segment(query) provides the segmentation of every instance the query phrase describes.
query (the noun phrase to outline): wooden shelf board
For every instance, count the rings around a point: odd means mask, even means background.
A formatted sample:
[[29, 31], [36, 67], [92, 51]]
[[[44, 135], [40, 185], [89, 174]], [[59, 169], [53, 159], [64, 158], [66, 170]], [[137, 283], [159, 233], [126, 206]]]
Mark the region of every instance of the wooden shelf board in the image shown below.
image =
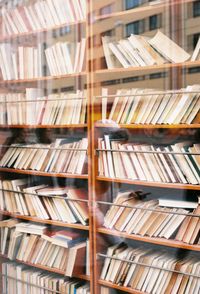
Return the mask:
[[83, 21], [72, 22], [67, 24], [67, 23], [59, 25], [45, 29], [37, 30], [24, 33], [15, 34], [11, 35], [4, 36], [0, 38], [0, 42], [9, 41], [16, 38], [20, 38], [29, 36], [34, 35], [40, 34], [48, 32], [55, 30], [57, 30], [66, 27], [79, 25], [84, 24], [86, 24], [86, 21], [85, 21], [81, 20]]
[[86, 72], [82, 72], [78, 73], [75, 73], [63, 75], [57, 76], [46, 76], [37, 78], [29, 79], [7, 80], [2, 80], [0, 81], [0, 85], [17, 84], [27, 83], [31, 83], [43, 81], [50, 81], [64, 79], [71, 78], [75, 78], [79, 76], [86, 76]]
[[171, 6], [178, 4], [186, 4], [191, 2], [194, 0], [184, 0], [180, 1], [178, 0], [171, 3], [166, 3], [164, 0], [164, 2], [159, 4], [151, 5], [140, 6], [132, 9], [120, 11], [114, 12], [113, 13], [104, 15], [96, 16], [95, 20], [97, 21], [101, 20], [100, 21], [108, 18], [112, 18], [125, 17], [129, 15], [140, 15], [140, 19], [142, 13], [152, 12], [152, 13], [156, 14], [156, 10], [162, 8], [168, 8]]
[[72, 228], [82, 230], [88, 231], [89, 230], [89, 226], [85, 226], [81, 224], [76, 223], [74, 224], [70, 224], [59, 221], [51, 220], [47, 220], [41, 219], [37, 217], [26, 216], [13, 213], [12, 213], [5, 211], [0, 210], [0, 214], [6, 216], [8, 216], [19, 219], [26, 220], [33, 222], [42, 223], [56, 226]]
[[195, 251], [200, 251], [200, 245], [195, 245], [187, 244], [182, 242], [160, 238], [156, 238], [131, 234], [128, 234], [124, 232], [120, 232], [116, 230], [112, 229], [114, 230], [103, 228], [98, 228], [97, 231], [98, 232], [102, 234], [104, 234], [122, 237], [128, 239], [150, 243], [159, 245], [171, 247], [175, 248], [184, 249]]
[[185, 184], [177, 183], [166, 183], [142, 181], [136, 180], [122, 179], [114, 178], [110, 178], [99, 176], [97, 176], [97, 180], [102, 181], [112, 182], [123, 183], [134, 185], [146, 186], [153, 187], [165, 188], [190, 190], [200, 190], [200, 185]]
[[161, 65], [147, 66], [134, 67], [124, 68], [104, 69], [98, 70], [95, 71], [94, 74], [99, 75], [109, 75], [113, 73], [118, 74], [120, 74], [132, 72], [137, 73], [137, 72], [148, 71], [166, 70], [174, 68], [183, 68], [196, 67], [200, 66], [200, 62], [199, 60], [197, 61], [193, 61], [195, 62], [189, 61], [181, 63], [169, 63]]
[[64, 129], [71, 128], [83, 128], [87, 127], [87, 124], [69, 124], [67, 125], [0, 125], [0, 128], [9, 128], [7, 129], [13, 128], [30, 129], [34, 129], [39, 128], [37, 129], [47, 128], [51, 129], [52, 127], [52, 129], [59, 128], [66, 128]]
[[102, 280], [99, 280], [98, 283], [103, 286], [115, 289], [126, 292], [127, 293], [139, 294], [143, 294], [146, 292], [142, 292], [137, 290], [132, 289], [129, 287], [125, 287], [114, 284], [113, 283]]
[[51, 173], [39, 171], [27, 170], [23, 170], [11, 168], [6, 168], [0, 167], [0, 172], [18, 173], [19, 174], [34, 175], [39, 176], [54, 177], [71, 178], [84, 179], [88, 179], [88, 175], [78, 175], [63, 173]]
[[[162, 128], [163, 129], [191, 129], [200, 128], [200, 124], [192, 124], [188, 125], [186, 124], [168, 125], [163, 125], [165, 124], [159, 125], [161, 124], [156, 125], [152, 125], [148, 124], [148, 125], [143, 124], [143, 125], [125, 124], [118, 124], [119, 129], [120, 128], [133, 129], [158, 129]], [[95, 123], [95, 127], [100, 128], [116, 128], [116, 125], [112, 124], [105, 123]]]
[[[61, 270], [54, 268], [52, 268], [38, 264], [32, 264], [34, 263], [25, 262], [17, 259], [13, 261], [32, 267], [44, 270], [50, 272], [57, 274], [64, 275], [65, 275], [65, 272]], [[82, 274], [78, 274], [73, 277], [75, 277], [80, 279], [84, 279], [85, 280], [90, 281], [90, 277], [86, 275]], [[6, 255], [0, 254], [0, 257], [10, 260]]]

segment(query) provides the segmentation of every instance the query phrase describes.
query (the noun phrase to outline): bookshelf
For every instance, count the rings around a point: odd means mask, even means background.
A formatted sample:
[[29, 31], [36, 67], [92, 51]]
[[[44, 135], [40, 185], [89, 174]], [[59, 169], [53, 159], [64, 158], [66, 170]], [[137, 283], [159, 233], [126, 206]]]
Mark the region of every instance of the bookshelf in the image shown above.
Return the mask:
[[[7, 105], [2, 101], [4, 117], [0, 124], [1, 138], [1, 160], [13, 141], [26, 144], [36, 142], [38, 147], [31, 151], [25, 162], [31, 158], [38, 162], [44, 157], [44, 153], [39, 155], [37, 160], [34, 152], [38, 152], [43, 143], [47, 146], [55, 140], [61, 140], [68, 148], [67, 152], [75, 155], [77, 162], [83, 161], [84, 169], [80, 174], [55, 171], [39, 171], [28, 167], [15, 169], [11, 164], [10, 168], [0, 167], [1, 183], [8, 181], [26, 181], [25, 188], [36, 185], [53, 188], [67, 189], [60, 198], [52, 195], [40, 196], [36, 196], [32, 193], [27, 194], [16, 191], [17, 185], [12, 190], [1, 188], [1, 204], [5, 207], [0, 210], [1, 220], [10, 220], [20, 224], [29, 224], [35, 226], [46, 226], [44, 238], [60, 232], [61, 236], [77, 234], [78, 238], [69, 245], [74, 248], [70, 254], [75, 263], [71, 266], [76, 267], [76, 273], [68, 280], [73, 282], [70, 287], [85, 287], [86, 291], [92, 291], [93, 286], [92, 271], [93, 258], [92, 254], [92, 222], [91, 205], [90, 164], [90, 102], [89, 89], [86, 83], [88, 75], [87, 44], [85, 50], [80, 45], [82, 38], [88, 39], [89, 21], [86, 16], [89, 5], [89, 0], [86, 7], [86, 1], [68, 1], [68, 11], [58, 3], [50, 1], [44, 1], [46, 16], [36, 9], [35, 2], [29, 0], [16, 7], [17, 1], [13, 1], [13, 6], [9, 3], [2, 3], [1, 8], [5, 9], [1, 18], [1, 44], [10, 44], [17, 55], [18, 46], [33, 46], [41, 44], [42, 56], [39, 62], [32, 65], [32, 72], [41, 67], [42, 72], [39, 76], [32, 78], [23, 75], [27, 61], [33, 61], [34, 56], [30, 56], [25, 60], [17, 60], [18, 72], [22, 72], [21, 78], [3, 79], [2, 74], [0, 79], [1, 93], [12, 96], [11, 103]], [[21, 285], [26, 285], [27, 292], [30, 286], [36, 292], [45, 289], [51, 290], [53, 286], [39, 283], [21, 280], [23, 278], [14, 278], [4, 271], [5, 265], [13, 264], [21, 269], [46, 274], [52, 279], [61, 279], [63, 283], [68, 281], [65, 270], [61, 270], [58, 266], [67, 261], [66, 249], [61, 246], [54, 262], [49, 266], [15, 258], [11, 261], [9, 256], [5, 253], [0, 255], [1, 261], [1, 273], [4, 285], [4, 292], [10, 292], [10, 283], [17, 286], [17, 293]], [[45, 49], [57, 43], [65, 44], [66, 53], [59, 51], [59, 58], [63, 72], [58, 74], [51, 74], [52, 66], [49, 68]], [[77, 63], [82, 54], [83, 68], [76, 71], [73, 63], [72, 70], [65, 74], [63, 66], [66, 60], [64, 56], [68, 53], [70, 58], [74, 53], [78, 56], [73, 56], [73, 62]], [[59, 113], [64, 117], [71, 117], [73, 121], [53, 123], [48, 120], [39, 122], [36, 118], [39, 110], [42, 116], [50, 112], [55, 119]], [[56, 164], [55, 155], [60, 158], [60, 163], [64, 164], [67, 160], [61, 150], [48, 150], [55, 154], [45, 159], [47, 164]], [[35, 13], [35, 29], [29, 27], [27, 31], [22, 32], [21, 28], [31, 24], [24, 21], [28, 17], [23, 14], [26, 8], [31, 13]], [[66, 198], [66, 191], [70, 188], [73, 194], [74, 188], [83, 189], [79, 191], [85, 200], [75, 194]], [[17, 114], [18, 122], [3, 120], [8, 118], [10, 110]], [[87, 138], [88, 142], [88, 148], [77, 146], [78, 139]], [[63, 19], [65, 13], [77, 13], [74, 19]], [[18, 23], [9, 19], [10, 11], [17, 14]], [[64, 216], [64, 205], [70, 215], [74, 218], [72, 222]], [[48, 203], [49, 215], [45, 217], [40, 214], [42, 206], [46, 211]], [[4, 26], [3, 30], [17, 28], [19, 32], [2, 32], [2, 21]], [[54, 99], [54, 106], [50, 100], [50, 108], [46, 109], [48, 105], [47, 101], [50, 94]], [[61, 293], [61, 285], [57, 285], [51, 293]], [[1, 234], [6, 242], [12, 246], [13, 238], [6, 239], [6, 235]], [[23, 255], [24, 240], [19, 240], [21, 251], [18, 253]], [[42, 17], [48, 26], [39, 28]], [[46, 250], [50, 250], [51, 244], [41, 238], [39, 242], [49, 244]], [[80, 100], [80, 91], [87, 93], [87, 96]], [[27, 94], [27, 89], [33, 89], [36, 95]], [[47, 14], [52, 14], [53, 21], [57, 20], [54, 25]], [[19, 212], [20, 205], [29, 210]], [[13, 94], [21, 96], [15, 104], [15, 98]], [[28, 233], [25, 238], [31, 239], [33, 235]], [[73, 170], [72, 161], [69, 157], [68, 162]], [[83, 13], [85, 19], [78, 19], [79, 16]], [[36, 98], [43, 98], [43, 105]], [[26, 244], [28, 249], [32, 246], [31, 242]], [[10, 195], [11, 207], [7, 206]], [[77, 120], [76, 115], [80, 115], [81, 122]], [[38, 245], [37, 241], [34, 245], [35, 251]], [[30, 116], [35, 117], [30, 123]], [[54, 68], [58, 69], [57, 64], [54, 63]], [[67, 113], [71, 106], [71, 114]], [[69, 94], [71, 100], [66, 100]], [[40, 54], [36, 52], [36, 59]], [[68, 60], [67, 67], [72, 60]], [[37, 90], [42, 91], [39, 96]], [[12, 230], [12, 234], [19, 234]], [[21, 110], [21, 118], [18, 114]], [[80, 285], [76, 286], [78, 280]], [[57, 24], [59, 18], [60, 24]], [[65, 105], [68, 102], [70, 106]], [[56, 209], [55, 202], [58, 206]]]
[[[126, 280], [131, 267], [122, 262], [125, 255], [129, 261], [142, 261], [147, 259], [133, 257], [124, 251], [120, 251], [120, 247], [114, 247], [122, 242], [139, 250], [143, 248], [175, 254], [179, 257], [191, 254], [198, 255], [199, 245], [177, 240], [175, 234], [169, 238], [150, 235], [143, 233], [151, 218], [147, 218], [146, 214], [155, 215], [152, 211], [138, 212], [142, 206], [130, 198], [135, 197], [132, 193], [139, 191], [144, 193], [143, 202], [150, 200], [155, 201], [160, 197], [165, 199], [179, 201], [179, 200], [192, 201], [198, 196], [199, 184], [158, 181], [154, 180], [138, 180], [135, 175], [139, 174], [136, 163], [135, 158], [130, 156], [131, 150], [137, 153], [131, 153], [139, 157], [138, 149], [127, 149], [130, 144], [141, 146], [157, 145], [164, 146], [188, 140], [199, 143], [198, 134], [199, 122], [187, 123], [172, 123], [162, 122], [146, 123], [148, 116], [144, 114], [149, 111], [147, 107], [142, 108], [145, 102], [153, 98], [157, 91], [158, 95], [177, 94], [198, 79], [199, 60], [194, 61], [188, 60], [177, 63], [169, 63], [139, 66], [123, 66], [117, 62], [111, 69], [107, 65], [111, 61], [114, 51], [109, 50], [107, 64], [105, 59], [106, 49], [95, 40], [105, 35], [120, 50], [120, 42], [129, 36], [127, 32], [130, 26], [131, 33], [147, 38], [155, 36], [156, 29], [151, 31], [148, 27], [154, 15], [161, 15], [162, 19], [159, 29], [188, 51], [191, 47], [189, 36], [192, 27], [196, 27], [197, 19], [192, 18], [193, 1], [166, 1], [153, 5], [148, 5], [148, 1], [144, 1], [138, 6], [125, 10], [125, 3], [112, 3], [106, 0], [107, 8], [103, 14], [98, 8], [98, 3], [94, 2], [93, 9], [96, 13], [96, 21], [93, 26], [92, 35], [97, 35], [93, 44], [94, 48], [91, 52], [93, 80], [93, 140], [92, 144], [94, 168], [93, 172], [95, 191], [94, 201], [95, 205], [94, 212], [94, 242], [95, 286], [95, 293], [150, 293], [144, 286], [144, 280], [149, 278], [148, 269], [148, 262], [144, 267], [137, 265], [135, 276], [132, 271], [132, 281], [137, 287], [132, 287], [130, 281], [124, 285], [124, 277], [126, 269]], [[128, 103], [132, 106], [139, 101], [134, 113], [135, 117], [132, 121], [127, 119], [131, 110], [127, 108]], [[158, 289], [158, 284], [154, 284], [157, 288], [154, 293], [171, 293], [172, 289], [167, 292]], [[188, 22], [184, 22], [184, 17], [189, 14]], [[134, 167], [135, 172], [131, 173], [131, 163]], [[154, 171], [149, 165], [149, 170], [153, 176]], [[146, 162], [154, 159], [146, 156]], [[181, 293], [177, 287], [174, 293]], [[157, 161], [153, 161], [154, 168], [158, 160], [157, 156]], [[124, 53], [127, 59], [131, 56]], [[110, 138], [106, 144], [106, 136]], [[199, 214], [196, 218], [199, 224]], [[128, 219], [133, 222], [129, 225]], [[124, 197], [129, 192], [130, 196]], [[150, 91], [152, 95], [146, 95]], [[177, 100], [181, 101], [181, 95]], [[122, 122], [126, 118], [127, 123]], [[172, 170], [172, 162], [169, 165]], [[153, 231], [153, 225], [149, 226]], [[104, 270], [107, 263], [107, 271]], [[116, 169], [122, 171], [117, 173]], [[140, 93], [136, 91], [142, 89]], [[165, 158], [168, 153], [164, 153]], [[194, 289], [190, 289], [193, 294]], [[141, 112], [140, 120], [138, 117]], [[138, 218], [142, 215], [137, 221], [136, 214]]]
[[[6, 289], [6, 293], [11, 294], [12, 287], [19, 287], [19, 283], [34, 288], [34, 278], [25, 275], [41, 272], [48, 275], [47, 281], [60, 277], [67, 285], [53, 290], [47, 282], [35, 285], [35, 289], [48, 291], [52, 293], [78, 293], [73, 283], [86, 289], [79, 292], [87, 294], [140, 293], [180, 293], [194, 293], [199, 293], [200, 209], [199, 200], [200, 180], [200, 145], [199, 138], [200, 120], [199, 51], [193, 61], [192, 57], [199, 38], [198, 26], [200, 15], [194, 15], [193, 7], [196, 0], [173, 0], [151, 3], [147, 0], [138, 1], [138, 6], [126, 9], [126, 1], [70, 0], [57, 1], [45, 0], [47, 13], [44, 26], [43, 17], [37, 7], [37, 1], [27, 1], [15, 7], [17, 0], [10, 4], [2, 3], [0, 44], [10, 44], [13, 51], [12, 64], [1, 64], [0, 93], [0, 130], [1, 165], [0, 197], [1, 233], [0, 251], [2, 283]], [[159, 31], [181, 47], [176, 51], [191, 56], [182, 62], [175, 62], [174, 57], [169, 51], [162, 54], [158, 49], [148, 45]], [[67, 279], [65, 270], [57, 268], [69, 259], [64, 251], [67, 245], [75, 255], [77, 272]], [[42, 264], [29, 261], [34, 257], [32, 250], [38, 250], [38, 242], [49, 254], [40, 259]], [[69, 12], [77, 20], [63, 21], [64, 7], [62, 12], [59, 6], [64, 1], [66, 5], [76, 5]], [[36, 16], [36, 23], [24, 23], [23, 4]], [[143, 45], [131, 51], [128, 36], [134, 32]], [[101, 38], [106, 36], [110, 38], [108, 59]], [[23, 280], [11, 274], [25, 270]], [[5, 273], [5, 266], [13, 266], [10, 274]], [[6, 46], [0, 47], [0, 58], [5, 53]], [[105, 62], [109, 59], [114, 62], [113, 69]], [[73, 233], [80, 234], [74, 239], [66, 240]], [[19, 47], [25, 48], [20, 61]], [[44, 226], [46, 230], [38, 235], [37, 230]], [[53, 246], [57, 246], [58, 254], [54, 257]], [[39, 53], [38, 44], [42, 44], [42, 58]], [[18, 15], [17, 20], [10, 19], [9, 15]], [[122, 47], [121, 39], [125, 41], [128, 47]], [[87, 148], [80, 142], [87, 139]], [[38, 236], [37, 243], [33, 243], [33, 236]], [[29, 79], [25, 74], [38, 76]], [[159, 285], [168, 287], [162, 292]], [[30, 249], [28, 257], [24, 246]], [[79, 251], [78, 245], [87, 252]], [[36, 56], [31, 56], [30, 47]], [[86, 44], [81, 50], [83, 39]], [[121, 66], [125, 59], [127, 66]], [[60, 243], [64, 237], [66, 244]], [[28, 68], [25, 61], [30, 61]], [[86, 16], [80, 20], [82, 13]], [[51, 12], [52, 20], [48, 19]], [[166, 282], [162, 285], [161, 278]]]

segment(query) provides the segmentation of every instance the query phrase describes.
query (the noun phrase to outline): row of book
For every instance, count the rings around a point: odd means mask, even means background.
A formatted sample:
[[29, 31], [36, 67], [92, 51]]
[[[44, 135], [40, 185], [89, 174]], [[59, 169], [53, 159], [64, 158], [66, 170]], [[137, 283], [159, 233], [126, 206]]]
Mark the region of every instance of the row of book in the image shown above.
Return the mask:
[[104, 138], [98, 138], [98, 147], [100, 151], [98, 162], [99, 162], [99, 175], [111, 178], [117, 178], [135, 180], [155, 182], [193, 184], [195, 185], [200, 184], [200, 144], [192, 144], [188, 142], [182, 142], [171, 145], [163, 146], [143, 144], [127, 143], [115, 140], [112, 138], [110, 139], [109, 135], [105, 135]]
[[193, 293], [199, 293], [200, 289], [200, 283], [198, 275], [200, 268], [200, 263], [196, 256], [189, 256], [183, 259], [177, 259], [177, 257], [164, 250], [159, 252], [158, 251], [144, 248], [138, 248], [130, 247], [123, 243], [115, 245], [108, 248], [107, 253], [101, 275], [101, 279], [108, 281], [121, 286], [125, 286], [146, 293], [154, 293], [158, 294], [169, 293], [174, 293], [178, 294], [182, 293], [186, 294]]
[[83, 71], [85, 67], [85, 61], [86, 43], [86, 39], [82, 38], [80, 42], [78, 42], [69, 48], [69, 44], [66, 42], [59, 42], [49, 48], [46, 49], [45, 52], [46, 57], [48, 66], [50, 73], [52, 76], [56, 76], [75, 73], [79, 73]]
[[25, 93], [10, 93], [0, 94], [0, 124], [17, 125], [61, 125], [78, 124], [82, 124], [86, 123], [87, 107], [87, 100], [85, 91], [79, 91], [79, 90], [74, 93], [69, 93], [51, 94], [45, 96], [42, 90], [34, 88], [27, 88]]
[[165, 63], [179, 63], [184, 62], [190, 59], [193, 61], [199, 59], [200, 49], [200, 41], [197, 45], [192, 56], [179, 46], [172, 40], [167, 36], [158, 30], [156, 34], [153, 38], [146, 37], [132, 34], [131, 36], [125, 39], [121, 40], [117, 42], [113, 42], [110, 37], [106, 36], [102, 37], [103, 49], [108, 69], [119, 67], [123, 67], [125, 68], [137, 66], [146, 66], [161, 65]]
[[27, 47], [19, 46], [14, 52], [12, 44], [6, 43], [2, 43], [0, 46], [0, 59], [1, 63], [0, 66], [2, 74], [3, 80], [10, 80], [27, 79], [40, 78], [44, 76], [44, 66], [47, 62], [47, 64], [49, 71], [52, 76], [57, 76], [69, 74], [82, 72], [84, 69], [85, 61], [86, 43], [86, 39], [82, 38], [80, 42], [72, 44], [65, 42], [59, 42], [52, 46], [44, 50], [42, 44], [38, 43], [37, 47]]
[[149, 89], [121, 89], [116, 91], [116, 97], [113, 98], [108, 96], [108, 89], [104, 88], [102, 90], [102, 120], [110, 120], [120, 124], [150, 124], [154, 125], [159, 124], [186, 124], [199, 123], [200, 97], [199, 93], [200, 89], [200, 85], [192, 85], [178, 91], [184, 93], [176, 93], [176, 91], [166, 92]]
[[73, 187], [51, 187], [47, 185], [37, 183], [30, 185], [27, 179], [16, 179], [12, 180], [6, 180], [0, 181], [0, 207], [1, 211], [6, 211], [15, 214], [26, 216], [36, 217], [41, 219], [48, 220], [48, 219], [58, 221], [69, 223], [76, 223], [78, 222], [84, 225], [88, 223], [89, 216], [88, 214], [87, 197], [87, 193], [85, 190], [72, 188]]
[[83, 174], [87, 173], [87, 155], [88, 139], [84, 138], [79, 141], [69, 142], [69, 139], [56, 139], [55, 143], [49, 144], [12, 144], [10, 145], [0, 161], [0, 166], [5, 167], [18, 169], [33, 170], [47, 172], [53, 172], [75, 174]]
[[[104, 219], [104, 228], [113, 229], [130, 234], [134, 234], [144, 236], [161, 238], [172, 239], [191, 244], [200, 243], [199, 237], [200, 229], [200, 219], [198, 216], [200, 213], [200, 207], [199, 203], [183, 201], [161, 199], [145, 200], [141, 200], [136, 193], [128, 191], [128, 192], [119, 193], [113, 203], [114, 203], [107, 212]], [[189, 212], [190, 216], [186, 216]], [[124, 206], [130, 206], [127, 208]]]
[[89, 283], [75, 279], [68, 278], [54, 274], [50, 274], [43, 272], [39, 270], [34, 270], [30, 267], [12, 262], [4, 262], [2, 265], [2, 276], [3, 274], [2, 285], [3, 293], [11, 294], [20, 293], [32, 293], [37, 294], [52, 293], [69, 294], [67, 293], [84, 294], [90, 294], [90, 288]]
[[35, 1], [32, 5], [20, 6], [14, 9], [8, 10], [3, 7], [1, 11], [3, 20], [2, 21], [2, 32], [4, 36], [10, 36], [18, 34], [32, 32], [45, 29], [52, 28], [64, 24], [69, 24], [75, 22], [82, 21], [86, 19], [86, 0], [59, 0], [55, 1], [51, 0], [45, 0], [41, 1]]
[[12, 260], [17, 260], [36, 265], [42, 265], [48, 268], [53, 268], [58, 269], [64, 272], [66, 276], [70, 276], [74, 275], [82, 270], [82, 274], [85, 273], [86, 255], [86, 249], [89, 245], [89, 241], [83, 236], [78, 233], [70, 231], [54, 230], [48, 230], [47, 226], [37, 225], [36, 224], [19, 222], [13, 219], [9, 219], [0, 222], [1, 233], [0, 240], [0, 244], [1, 254], [5, 255]]

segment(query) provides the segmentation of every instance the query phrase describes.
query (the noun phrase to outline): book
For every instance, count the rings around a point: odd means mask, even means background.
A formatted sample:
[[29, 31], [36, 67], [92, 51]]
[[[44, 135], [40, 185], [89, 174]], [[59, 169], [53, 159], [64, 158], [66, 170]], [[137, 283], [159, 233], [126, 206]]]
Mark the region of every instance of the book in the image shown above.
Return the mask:
[[[199, 123], [199, 105], [200, 101], [199, 94], [199, 85], [191, 85], [183, 89], [177, 90], [181, 92], [177, 95], [176, 91], [170, 93], [167, 91], [161, 91], [153, 89], [121, 89], [116, 91], [116, 96], [112, 100], [106, 88], [102, 88], [107, 97], [102, 98], [102, 123], [109, 123], [109, 121], [104, 121], [107, 116], [111, 123], [124, 124], [134, 124], [138, 125], [149, 124], [153, 125], [160, 124], [168, 124], [170, 125]], [[109, 105], [107, 102], [108, 99]]]

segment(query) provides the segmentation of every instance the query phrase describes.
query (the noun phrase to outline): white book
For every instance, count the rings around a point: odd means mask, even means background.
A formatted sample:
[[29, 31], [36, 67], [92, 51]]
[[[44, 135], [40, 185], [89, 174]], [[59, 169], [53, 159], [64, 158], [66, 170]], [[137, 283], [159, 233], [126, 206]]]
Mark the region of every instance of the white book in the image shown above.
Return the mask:
[[34, 25], [34, 30], [38, 30], [42, 29], [42, 28], [38, 20], [36, 12], [34, 8], [34, 6], [30, 6], [26, 8], [28, 9], [31, 19], [32, 17], [32, 22]]
[[162, 102], [163, 96], [164, 95], [156, 95], [155, 94], [156, 98], [154, 105], [152, 107], [151, 111], [146, 119], [144, 119], [144, 123], [147, 124], [153, 123], [152, 122], [152, 121], [154, 117], [155, 116], [156, 116], [160, 109], [160, 106]]
[[28, 7], [24, 6], [24, 10], [27, 18], [31, 27], [33, 31], [38, 29], [37, 28], [35, 25], [34, 21], [32, 20], [32, 16], [30, 12]]
[[155, 64], [156, 62], [149, 52], [146, 49], [140, 41], [140, 40], [137, 36], [132, 34], [128, 39], [134, 49], [137, 49], [139, 51], [140, 55], [144, 61], [146, 65], [150, 65], [150, 66]]
[[120, 40], [118, 45], [117, 45], [119, 50], [122, 52], [123, 52], [123, 54], [126, 58], [126, 60], [128, 60], [131, 66], [138, 66], [140, 65], [135, 57], [133, 50], [133, 49], [128, 41], [129, 40]]
[[117, 44], [111, 43], [108, 44], [108, 45], [114, 56], [116, 56], [116, 57], [123, 67], [126, 68], [130, 67], [131, 65], [127, 59], [125, 57], [122, 52], [118, 49]]
[[187, 61], [190, 57], [190, 55], [184, 50], [169, 38], [160, 31], [158, 31], [154, 37], [148, 41], [150, 45], [154, 48], [162, 55], [168, 60], [173, 63], [179, 63]]
[[72, 70], [74, 70], [73, 68], [72, 61], [70, 53], [70, 51], [68, 43], [61, 43], [63, 54], [63, 56], [65, 56], [66, 63], [68, 71], [68, 72], [66, 73], [71, 74], [75, 71]]
[[14, 79], [14, 76], [12, 64], [12, 59], [11, 55], [12, 51], [11, 45], [7, 43], [2, 43], [4, 44], [1, 44], [0, 48], [3, 64], [4, 62], [4, 67], [6, 74], [7, 80], [11, 80]]
[[42, 3], [43, 7], [43, 11], [45, 11], [45, 15], [47, 26], [47, 28], [52, 28], [56, 25], [55, 24], [54, 20], [51, 14], [51, 10], [50, 12], [49, 7], [46, 1], [43, 1]]
[[[177, 173], [179, 178], [180, 178], [181, 182], [186, 184], [187, 182], [181, 170], [174, 157], [173, 158], [173, 154], [168, 154], [169, 157], [173, 165], [173, 166]], [[169, 152], [171, 151], [169, 147], [165, 147], [164, 149], [168, 152]]]
[[29, 32], [28, 31], [28, 27], [27, 29], [26, 24], [20, 14], [18, 10], [19, 9], [15, 9], [14, 12], [19, 24], [20, 24], [22, 34], [23, 33]]
[[125, 109], [127, 103], [129, 98], [127, 98], [129, 97], [125, 95], [127, 94], [125, 93], [130, 94], [130, 91], [124, 91], [126, 92], [121, 94], [125, 94], [124, 97], [120, 97], [123, 99], [121, 105], [120, 109], [118, 113], [117, 120], [116, 118], [116, 123], [119, 124]]
[[[106, 152], [108, 165], [109, 175], [112, 178], [116, 177], [115, 176], [113, 166], [113, 156], [111, 152], [109, 151]], [[105, 141], [105, 149], [107, 150], [111, 150], [111, 147], [109, 135], [105, 135], [104, 137]]]
[[[138, 159], [136, 154], [133, 151], [131, 154], [130, 152], [130, 157], [132, 161], [132, 163], [135, 169], [138, 176], [138, 179], [141, 180], [146, 180], [146, 177], [144, 173], [140, 163]], [[127, 150], [132, 151], [134, 150], [133, 147], [134, 146], [128, 145], [127, 146]]]
[[[173, 112], [172, 111], [169, 119], [168, 122], [170, 124], [174, 122], [176, 123], [180, 123], [179, 122], [187, 110], [192, 100], [195, 96], [197, 94], [191, 94], [187, 93], [182, 95], [180, 100]], [[199, 85], [195, 85], [193, 86], [187, 86], [185, 90], [188, 91], [195, 91], [195, 90], [199, 91], [200, 87]]]
[[186, 201], [180, 200], [166, 199], [160, 198], [162, 199], [158, 199], [159, 203], [159, 206], [168, 207], [184, 208], [189, 209], [196, 209], [198, 205], [198, 203], [196, 202]]
[[[156, 124], [157, 124], [161, 116], [165, 111], [165, 109], [167, 105], [168, 104], [171, 97], [171, 94], [164, 94], [162, 98], [161, 97], [160, 95], [159, 97], [157, 98], [161, 100], [161, 102], [158, 109], [157, 110], [153, 118], [151, 119], [153, 120], [148, 120], [147, 123]], [[162, 121], [159, 122], [162, 123]]]
[[171, 182], [172, 181], [174, 184], [176, 181], [176, 180], [171, 170], [171, 165], [170, 167], [161, 149], [157, 147], [156, 150], [157, 151], [161, 152], [159, 153], [158, 154], [158, 155], [162, 163], [163, 164], [166, 171], [167, 178], [168, 176]]
[[65, 16], [63, 11], [62, 0], [58, 0], [54, 2], [55, 8], [56, 9], [60, 24], [62, 24], [66, 23], [66, 21]]
[[[190, 166], [185, 158], [185, 156], [180, 154], [176, 154], [174, 155], [179, 164], [180, 167], [183, 171], [189, 183], [194, 184], [198, 184], [198, 182], [191, 169], [190, 170]], [[174, 152], [181, 152], [181, 148], [184, 147], [185, 144], [183, 143], [178, 143], [174, 145], [171, 145], [171, 149], [172, 148]]]
[[82, 19], [83, 19], [82, 11], [79, 3], [79, 0], [75, 0], [73, 1], [74, 11], [76, 16], [76, 20], [78, 21]]
[[[102, 120], [106, 120], [107, 118], [107, 107], [108, 97], [107, 99], [108, 93], [108, 89], [106, 88], [102, 88], [101, 93], [102, 97], [103, 95], [102, 102]], [[109, 118], [110, 120], [110, 117]]]
[[55, 25], [59, 25], [60, 23], [59, 18], [57, 14], [57, 12], [55, 8], [54, 1], [52, 0], [46, 0], [46, 2], [49, 7], [50, 12], [53, 18]]
[[[137, 179], [137, 175], [135, 171], [135, 167], [132, 164], [131, 158], [127, 152], [126, 151], [127, 150], [123, 144], [119, 144], [118, 147], [119, 150], [122, 151], [121, 153], [121, 157], [124, 165], [126, 168], [127, 177], [132, 180], [136, 180]], [[120, 166], [117, 167], [120, 168]], [[124, 150], [125, 152], [123, 152]]]
[[[145, 175], [147, 181], [153, 181], [153, 178], [148, 166], [147, 167], [147, 162], [145, 157], [144, 154], [145, 153], [136, 153], [138, 160]], [[134, 145], [133, 147], [134, 151], [141, 151], [142, 149], [140, 145]]]
[[[139, 95], [140, 94], [140, 90], [139, 89], [138, 94], [138, 96], [135, 96], [134, 99], [133, 103], [130, 110], [127, 120], [127, 124], [130, 124], [137, 108], [140, 102], [140, 100], [141, 102], [143, 98], [144, 97]], [[141, 90], [141, 93], [143, 93], [143, 90]]]
[[[109, 118], [107, 119], [112, 120], [113, 120], [113, 117], [116, 111], [116, 109], [117, 105], [121, 98], [122, 90], [117, 90], [116, 95], [115, 99], [114, 97], [114, 102], [113, 102], [112, 106], [109, 116]], [[107, 96], [108, 94], [108, 89], [102, 88], [102, 96]], [[108, 99], [106, 98], [102, 98], [102, 110], [103, 112], [103, 105], [104, 101], [103, 99]], [[106, 116], [102, 114], [102, 119], [106, 119]]]
[[[80, 65], [79, 64], [80, 55], [81, 47], [81, 42], [78, 42], [76, 45], [75, 57], [74, 62], [74, 67], [73, 71], [74, 73], [79, 72]], [[68, 72], [68, 68], [67, 71], [65, 72]]]
[[[131, 106], [134, 102], [135, 96], [129, 96], [128, 99], [126, 106], [124, 110], [124, 112], [121, 118], [120, 123], [122, 124], [126, 124], [129, 112], [131, 108]], [[136, 94], [137, 90], [138, 89], [131, 89], [129, 93], [130, 95], [133, 94], [133, 95]]]
[[102, 42], [104, 54], [108, 70], [109, 69], [111, 69], [116, 67], [116, 63], [114, 57], [110, 48], [109, 49], [110, 38], [108, 36], [104, 36], [103, 38], [102, 36]]
[[84, 65], [85, 61], [86, 47], [86, 38], [82, 38], [81, 41], [80, 55], [79, 60], [79, 65], [78, 72], [81, 72], [85, 70], [85, 63]]
[[13, 33], [14, 34], [18, 34], [18, 30], [12, 19], [12, 18], [9, 13], [6, 13], [6, 18], [9, 24], [11, 29], [12, 29]]
[[41, 25], [41, 28], [44, 29], [47, 27], [46, 21], [44, 16], [43, 14], [43, 10], [41, 8], [42, 2], [40, 1], [41, 2], [36, 2], [34, 5], [35, 10], [37, 14], [38, 19]]
[[66, 7], [66, 11], [68, 15], [69, 21], [70, 22], [75, 22], [76, 20], [75, 16], [73, 12], [74, 7], [73, 2], [73, 1], [68, 0], [64, 0], [64, 5], [66, 5], [62, 7]]
[[25, 79], [24, 64], [24, 47], [20, 47], [22, 46], [18, 47], [19, 61], [19, 78], [21, 79]]

